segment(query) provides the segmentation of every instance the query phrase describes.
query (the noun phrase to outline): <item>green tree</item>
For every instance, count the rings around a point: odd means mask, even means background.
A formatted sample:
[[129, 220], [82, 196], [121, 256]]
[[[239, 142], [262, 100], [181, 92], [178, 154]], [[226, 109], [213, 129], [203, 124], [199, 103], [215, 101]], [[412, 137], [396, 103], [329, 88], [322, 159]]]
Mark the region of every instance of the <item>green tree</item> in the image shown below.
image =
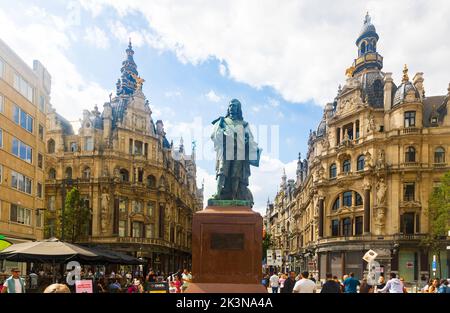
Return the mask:
[[65, 241], [75, 242], [84, 236], [88, 235], [88, 231], [90, 222], [90, 209], [86, 205], [83, 199], [81, 199], [79, 191], [75, 186], [67, 193], [65, 201], [64, 214], [61, 214], [61, 223], [64, 222], [64, 235], [63, 237]]
[[428, 216], [429, 224], [429, 230], [427, 235], [422, 244], [426, 246], [430, 252], [437, 255], [437, 259], [439, 270], [439, 277], [442, 277], [441, 261], [440, 252], [443, 248], [447, 234], [449, 230], [450, 220], [450, 172], [447, 172], [441, 179], [439, 186], [434, 189], [429, 200], [428, 210], [424, 213]]
[[271, 234], [265, 233], [263, 237], [262, 244], [263, 247], [262, 248], [263, 252], [262, 257], [263, 261], [266, 258], [267, 250], [271, 248], [274, 244]]

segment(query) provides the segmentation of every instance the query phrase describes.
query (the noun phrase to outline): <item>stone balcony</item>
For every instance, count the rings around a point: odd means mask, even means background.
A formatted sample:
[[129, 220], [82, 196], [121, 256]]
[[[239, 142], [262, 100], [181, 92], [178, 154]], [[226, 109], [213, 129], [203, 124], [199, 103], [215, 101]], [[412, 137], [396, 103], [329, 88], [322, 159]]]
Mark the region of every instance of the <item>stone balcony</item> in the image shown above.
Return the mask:
[[421, 128], [413, 127], [406, 127], [399, 130], [399, 135], [410, 134], [420, 134], [422, 133], [422, 129]]

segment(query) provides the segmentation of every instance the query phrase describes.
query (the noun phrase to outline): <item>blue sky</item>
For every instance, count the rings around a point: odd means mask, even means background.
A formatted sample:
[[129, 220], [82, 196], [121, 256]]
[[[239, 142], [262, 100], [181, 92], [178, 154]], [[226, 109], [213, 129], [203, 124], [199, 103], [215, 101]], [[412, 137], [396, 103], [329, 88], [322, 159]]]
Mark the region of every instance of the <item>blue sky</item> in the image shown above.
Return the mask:
[[[0, 1], [0, 37], [30, 65], [33, 59], [39, 59], [52, 74], [52, 105], [62, 115], [74, 122], [80, 118], [83, 109], [92, 109], [96, 103], [101, 107], [115, 87], [129, 37], [132, 41], [139, 73], [145, 80], [143, 90], [150, 102], [154, 120], [163, 119], [169, 139], [177, 145], [182, 134], [185, 139], [185, 146], [190, 149], [190, 130], [202, 127], [203, 138], [192, 138], [205, 144], [204, 151], [210, 150], [207, 125], [218, 116], [225, 114], [227, 103], [234, 97], [242, 101], [245, 119], [258, 128], [266, 126], [278, 129], [278, 151], [265, 151], [260, 169], [254, 168], [250, 187], [255, 197], [255, 209], [263, 213], [267, 197], [273, 198], [278, 188], [282, 169], [286, 169], [289, 178], [294, 178], [298, 151], [305, 157], [309, 130], [316, 128], [322, 116], [322, 107], [334, 98], [339, 84], [343, 84], [345, 69], [350, 66], [356, 55], [355, 41], [362, 25], [365, 12], [369, 10], [380, 37], [378, 49], [385, 59], [385, 70], [393, 73], [393, 78], [399, 80], [404, 62], [409, 64], [411, 78], [416, 71], [425, 72], [425, 87], [428, 95], [444, 94], [450, 81], [448, 55], [450, 43], [441, 39], [447, 37], [450, 29], [449, 15], [450, 9], [448, 2], [400, 1], [394, 3], [387, 1], [282, 1], [226, 1], [139, 1], [88, 0], [66, 1]], [[198, 160], [198, 183], [205, 181], [205, 199], [214, 192], [214, 162], [210, 160]]]

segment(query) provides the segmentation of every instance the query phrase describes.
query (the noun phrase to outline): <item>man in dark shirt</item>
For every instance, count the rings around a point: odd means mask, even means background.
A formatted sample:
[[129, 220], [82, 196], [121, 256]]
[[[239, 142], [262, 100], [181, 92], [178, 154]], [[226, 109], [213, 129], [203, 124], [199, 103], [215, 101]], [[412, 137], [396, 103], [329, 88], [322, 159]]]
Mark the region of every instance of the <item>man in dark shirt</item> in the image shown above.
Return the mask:
[[294, 286], [296, 282], [295, 280], [296, 274], [293, 270], [289, 273], [289, 277], [285, 280], [284, 285], [284, 289], [283, 287], [280, 291], [280, 293], [292, 293], [293, 291]]
[[341, 293], [341, 288], [339, 284], [334, 280], [332, 275], [331, 273], [327, 273], [326, 276], [326, 281], [323, 285], [321, 291], [321, 293]]

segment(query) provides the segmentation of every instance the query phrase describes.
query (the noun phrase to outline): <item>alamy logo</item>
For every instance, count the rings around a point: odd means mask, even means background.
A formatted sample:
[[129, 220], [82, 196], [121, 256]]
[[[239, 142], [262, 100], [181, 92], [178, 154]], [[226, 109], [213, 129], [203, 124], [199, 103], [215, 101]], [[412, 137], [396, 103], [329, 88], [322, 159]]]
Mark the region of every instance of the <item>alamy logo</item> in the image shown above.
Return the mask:
[[69, 273], [67, 274], [66, 281], [69, 286], [71, 286], [75, 285], [75, 282], [81, 280], [81, 265], [76, 261], [72, 261], [67, 264], [66, 269], [69, 270]]

